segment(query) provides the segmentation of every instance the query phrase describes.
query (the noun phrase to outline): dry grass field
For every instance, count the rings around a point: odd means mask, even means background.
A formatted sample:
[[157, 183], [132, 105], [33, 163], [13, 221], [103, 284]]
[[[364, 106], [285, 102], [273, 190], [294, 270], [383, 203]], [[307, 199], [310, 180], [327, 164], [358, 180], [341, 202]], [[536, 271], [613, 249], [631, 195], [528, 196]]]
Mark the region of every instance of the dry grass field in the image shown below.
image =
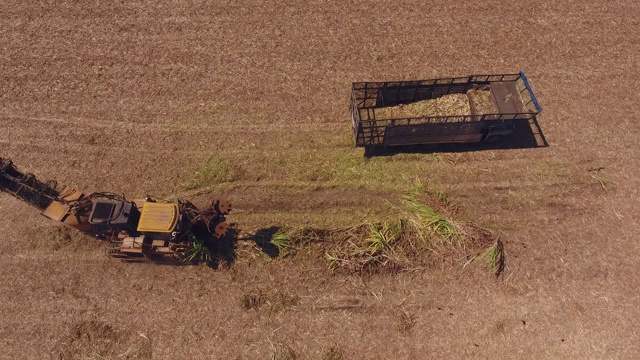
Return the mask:
[[[456, 220], [488, 229], [505, 244], [506, 269], [498, 279], [479, 261], [464, 267], [465, 259], [445, 258], [402, 271], [363, 275], [331, 272], [322, 252], [302, 249], [292, 256], [268, 257], [249, 241], [240, 241], [220, 267], [128, 264], [105, 257], [104, 245], [41, 217], [35, 209], [0, 193], [0, 359], [521, 359], [640, 359], [640, 230], [639, 175], [640, 95], [640, 3], [633, 1], [379, 1], [10, 1], [0, 4], [0, 156], [12, 159], [20, 169], [90, 192], [111, 191], [133, 197], [151, 194], [171, 199], [182, 196], [203, 204], [212, 195], [224, 195], [235, 205], [229, 219], [242, 235], [280, 227], [330, 229], [353, 226], [394, 216], [402, 196], [421, 183], [425, 195], [448, 202]], [[524, 149], [489, 149], [467, 152], [404, 152], [365, 159], [362, 149], [354, 147], [348, 106], [351, 82], [419, 79], [487, 73], [508, 73], [525, 70], [544, 110], [538, 121], [550, 146]]]

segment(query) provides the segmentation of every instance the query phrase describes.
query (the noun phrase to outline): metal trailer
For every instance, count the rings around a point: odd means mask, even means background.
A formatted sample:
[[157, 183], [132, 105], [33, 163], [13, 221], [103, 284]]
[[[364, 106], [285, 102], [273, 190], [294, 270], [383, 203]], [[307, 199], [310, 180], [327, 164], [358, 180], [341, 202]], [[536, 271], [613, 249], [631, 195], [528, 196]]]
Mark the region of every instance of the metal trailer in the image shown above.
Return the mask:
[[[528, 120], [536, 117], [542, 110], [525, 76], [522, 71], [516, 74], [475, 75], [460, 77], [413, 81], [377, 82], [360, 82], [352, 84], [351, 105], [352, 123], [356, 146], [372, 149], [379, 147], [428, 144], [493, 142], [513, 132], [516, 121]], [[441, 97], [448, 94], [461, 93], [466, 94], [468, 90], [479, 87], [488, 88], [496, 113], [479, 113], [470, 98], [471, 114], [460, 114], [448, 116], [423, 116], [407, 118], [385, 118], [377, 113], [380, 108], [413, 103], [419, 101]]]

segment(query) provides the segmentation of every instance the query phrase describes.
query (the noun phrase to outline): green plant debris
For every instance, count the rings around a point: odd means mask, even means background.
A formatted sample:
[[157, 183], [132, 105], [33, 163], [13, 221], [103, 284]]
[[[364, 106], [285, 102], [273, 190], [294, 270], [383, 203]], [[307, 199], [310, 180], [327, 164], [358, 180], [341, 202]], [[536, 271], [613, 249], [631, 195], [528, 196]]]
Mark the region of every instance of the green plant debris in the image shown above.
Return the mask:
[[406, 209], [400, 213], [405, 216], [394, 220], [389, 219], [378, 223], [368, 223], [352, 228], [345, 233], [345, 241], [349, 246], [337, 247], [325, 254], [331, 270], [343, 268], [356, 272], [361, 271], [371, 271], [377, 268], [402, 269], [420, 263], [426, 252], [442, 254], [462, 248], [464, 240], [457, 226], [428, 206], [407, 195], [404, 199]]
[[[404, 195], [403, 201], [409, 211], [409, 217], [408, 221], [412, 226], [419, 238], [424, 241], [439, 240], [440, 246], [444, 243], [452, 244], [452, 242], [461, 240], [460, 232], [456, 226], [452, 221], [437, 213], [434, 209], [427, 205], [420, 202], [411, 195]], [[429, 235], [436, 234], [436, 238]]]
[[495, 275], [498, 276], [503, 273], [505, 267], [504, 246], [501, 240], [496, 240], [495, 243], [475, 255], [471, 256], [468, 261], [464, 264], [464, 268], [473, 262], [480, 260], [484, 260], [490, 270], [494, 271]]
[[189, 244], [189, 246], [183, 255], [182, 261], [189, 264], [199, 263], [206, 264], [210, 264], [213, 259], [211, 251], [207, 245], [204, 241], [199, 239], [189, 230], [185, 235]]
[[[359, 225], [326, 230], [307, 228], [298, 228], [280, 229], [269, 241], [279, 252], [278, 256], [296, 255], [305, 245], [316, 244], [323, 252], [330, 271], [345, 271], [349, 273], [369, 273], [381, 271], [397, 271], [427, 264], [435, 258], [456, 254], [454, 258], [466, 257], [467, 251], [484, 251], [486, 244], [494, 241], [491, 233], [474, 225], [457, 224], [428, 205], [418, 200], [418, 193], [425, 191], [425, 186], [417, 181], [412, 188], [412, 193], [401, 197], [403, 206], [396, 209], [395, 215], [378, 222], [366, 222]], [[444, 193], [440, 192], [441, 197], [447, 197]]]
[[296, 253], [296, 249], [291, 242], [291, 235], [285, 232], [279, 231], [271, 237], [271, 242], [278, 250], [279, 256], [285, 256]]
[[401, 220], [392, 222], [385, 221], [380, 224], [369, 224], [369, 234], [365, 241], [367, 245], [367, 251], [372, 254], [378, 253], [388, 247], [401, 236], [403, 224]]

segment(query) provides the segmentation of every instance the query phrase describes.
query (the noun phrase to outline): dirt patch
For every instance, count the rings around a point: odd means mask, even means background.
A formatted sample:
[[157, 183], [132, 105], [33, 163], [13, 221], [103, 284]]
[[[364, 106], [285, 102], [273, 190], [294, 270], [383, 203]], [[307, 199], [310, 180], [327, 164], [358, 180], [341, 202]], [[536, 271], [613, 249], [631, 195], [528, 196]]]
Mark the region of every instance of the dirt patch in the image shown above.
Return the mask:
[[148, 336], [142, 333], [136, 334], [130, 331], [126, 331], [118, 329], [111, 325], [95, 319], [79, 321], [71, 324], [66, 334], [59, 340], [55, 350], [55, 357], [61, 360], [82, 359], [120, 358], [125, 359], [152, 359], [152, 341]]
[[104, 243], [90, 236], [60, 224], [48, 224], [50, 225], [34, 226], [30, 227], [25, 230], [25, 238], [24, 242], [26, 247], [32, 250], [56, 251], [63, 250], [79, 251], [96, 250], [105, 249]]
[[246, 290], [242, 297], [241, 304], [242, 308], [246, 310], [258, 310], [266, 306], [269, 312], [275, 312], [282, 311], [295, 306], [300, 303], [300, 296], [280, 291], [276, 291], [269, 289], [252, 289], [250, 290]]

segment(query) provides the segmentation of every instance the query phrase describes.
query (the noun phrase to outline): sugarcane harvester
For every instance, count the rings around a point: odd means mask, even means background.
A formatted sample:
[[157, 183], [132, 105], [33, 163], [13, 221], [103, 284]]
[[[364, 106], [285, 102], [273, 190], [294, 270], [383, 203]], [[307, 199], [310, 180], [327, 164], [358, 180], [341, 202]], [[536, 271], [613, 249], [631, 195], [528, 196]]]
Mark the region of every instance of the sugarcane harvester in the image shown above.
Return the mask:
[[220, 238], [226, 235], [228, 228], [225, 217], [231, 210], [231, 204], [226, 200], [214, 199], [206, 209], [201, 210], [187, 200], [179, 199], [174, 203], [151, 198], [128, 200], [123, 196], [111, 193], [98, 192], [87, 194], [65, 186], [59, 188], [56, 181], [41, 182], [32, 174], [20, 172], [9, 159], [0, 157], [0, 192], [5, 192], [39, 209], [43, 216], [90, 235], [110, 242], [106, 253], [111, 257], [131, 261], [145, 260], [156, 261], [178, 261], [183, 259], [195, 241], [199, 241], [203, 238]]

